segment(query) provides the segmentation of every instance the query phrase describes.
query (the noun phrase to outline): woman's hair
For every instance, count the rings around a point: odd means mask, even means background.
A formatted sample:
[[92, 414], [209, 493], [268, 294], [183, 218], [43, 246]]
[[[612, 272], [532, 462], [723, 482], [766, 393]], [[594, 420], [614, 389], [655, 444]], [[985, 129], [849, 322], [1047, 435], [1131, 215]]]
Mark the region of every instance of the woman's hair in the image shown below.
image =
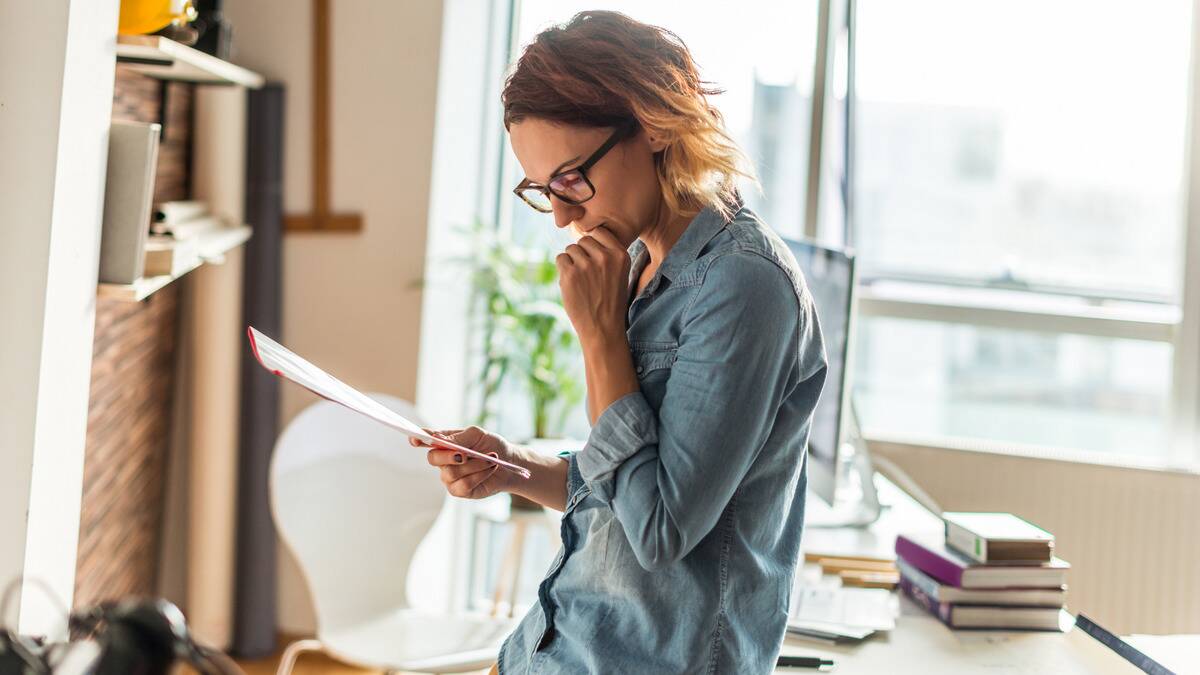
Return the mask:
[[502, 95], [505, 127], [531, 117], [558, 123], [589, 127], [616, 127], [633, 119], [651, 135], [666, 142], [665, 149], [655, 156], [656, 171], [666, 204], [675, 212], [690, 213], [710, 206], [728, 217], [739, 198], [735, 187], [738, 176], [755, 179], [745, 157], [724, 129], [722, 115], [707, 99], [723, 91], [702, 80], [691, 54], [679, 37], [666, 29], [638, 22], [620, 13], [608, 11], [585, 11], [574, 16], [568, 23], [547, 28], [527, 45], [506, 81]]

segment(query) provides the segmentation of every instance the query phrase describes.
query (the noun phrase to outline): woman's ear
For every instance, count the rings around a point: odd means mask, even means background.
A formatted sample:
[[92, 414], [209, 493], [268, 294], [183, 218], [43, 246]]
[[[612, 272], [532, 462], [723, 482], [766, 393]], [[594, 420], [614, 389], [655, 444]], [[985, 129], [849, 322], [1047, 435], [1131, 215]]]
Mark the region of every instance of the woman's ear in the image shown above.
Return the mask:
[[652, 134], [649, 131], [645, 132], [646, 139], [652, 154], [656, 154], [664, 150], [669, 144], [668, 140], [660, 136]]

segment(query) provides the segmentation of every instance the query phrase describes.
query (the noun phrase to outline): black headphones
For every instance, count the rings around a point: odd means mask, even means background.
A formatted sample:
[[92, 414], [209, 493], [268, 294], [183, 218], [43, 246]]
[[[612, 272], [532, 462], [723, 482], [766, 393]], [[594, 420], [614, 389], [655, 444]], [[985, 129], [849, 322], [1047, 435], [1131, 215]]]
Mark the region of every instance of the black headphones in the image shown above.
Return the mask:
[[68, 643], [48, 643], [0, 629], [0, 675], [168, 675], [176, 661], [188, 663], [202, 675], [242, 675], [242, 671], [222, 653], [197, 643], [190, 634], [183, 613], [172, 603], [164, 599], [111, 601], [71, 615], [69, 623], [72, 634], [81, 637]]

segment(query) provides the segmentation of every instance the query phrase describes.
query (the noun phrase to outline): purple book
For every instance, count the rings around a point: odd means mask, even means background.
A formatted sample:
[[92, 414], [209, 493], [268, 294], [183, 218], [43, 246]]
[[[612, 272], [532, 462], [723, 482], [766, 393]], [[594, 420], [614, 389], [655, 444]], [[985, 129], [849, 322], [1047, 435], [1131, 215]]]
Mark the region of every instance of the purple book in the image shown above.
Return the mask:
[[917, 540], [900, 534], [897, 538], [895, 549], [898, 556], [940, 582], [952, 586], [963, 588], [1059, 588], [1066, 584], [1066, 574], [1070, 566], [1063, 560], [1054, 557], [1049, 563], [1037, 564], [986, 564], [973, 561], [947, 548], [941, 540]]
[[1059, 607], [989, 606], [967, 605], [938, 602], [910, 579], [902, 576], [900, 586], [906, 595], [949, 627], [957, 628], [997, 630], [1025, 630], [1062, 631], [1069, 617]]

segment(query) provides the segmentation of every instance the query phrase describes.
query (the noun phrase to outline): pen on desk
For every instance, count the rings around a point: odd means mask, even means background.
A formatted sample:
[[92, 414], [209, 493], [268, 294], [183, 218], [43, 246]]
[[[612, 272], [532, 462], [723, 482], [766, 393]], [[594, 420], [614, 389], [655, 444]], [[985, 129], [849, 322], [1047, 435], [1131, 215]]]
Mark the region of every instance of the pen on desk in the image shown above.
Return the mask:
[[779, 656], [777, 662], [777, 667], [810, 668], [818, 669], [827, 666], [832, 667], [835, 663], [831, 660], [818, 657], [794, 656]]

